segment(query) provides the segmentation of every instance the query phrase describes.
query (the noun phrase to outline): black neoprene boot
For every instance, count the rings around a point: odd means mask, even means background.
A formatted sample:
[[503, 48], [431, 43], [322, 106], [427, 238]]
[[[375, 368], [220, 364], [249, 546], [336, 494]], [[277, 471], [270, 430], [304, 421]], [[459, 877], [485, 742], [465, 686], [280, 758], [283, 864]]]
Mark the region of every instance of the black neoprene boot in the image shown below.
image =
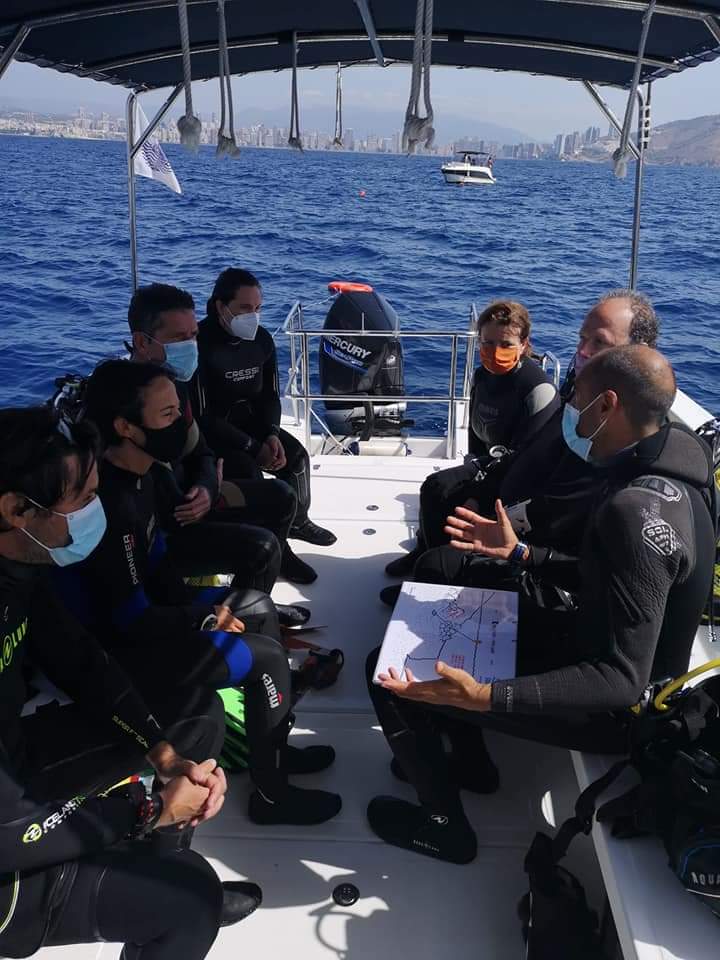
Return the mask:
[[297, 525], [292, 527], [289, 532], [288, 537], [323, 546], [329, 546], [335, 543], [338, 538], [331, 531], [314, 523], [310, 519], [306, 519]]
[[275, 603], [279, 622], [281, 626], [290, 627], [301, 626], [308, 622], [311, 616], [311, 611], [306, 607], [300, 605], [290, 604], [281, 604]]
[[459, 803], [440, 809], [433, 809], [388, 796], [379, 796], [372, 800], [367, 809], [367, 815], [370, 826], [374, 833], [387, 843], [437, 859], [458, 864], [466, 864], [472, 861], [477, 853], [477, 838]]
[[283, 751], [283, 759], [288, 775], [297, 775], [318, 773], [330, 767], [334, 761], [336, 754], [334, 748], [329, 745], [313, 745], [301, 748], [288, 744]]
[[219, 927], [225, 927], [236, 923], [244, 919], [255, 911], [262, 902], [262, 890], [258, 885], [247, 881], [228, 881], [222, 883], [223, 901]]
[[317, 573], [313, 568], [294, 553], [287, 543], [283, 550], [281, 561], [280, 573], [283, 578], [289, 582], [300, 584], [309, 584], [313, 582], [317, 579]]

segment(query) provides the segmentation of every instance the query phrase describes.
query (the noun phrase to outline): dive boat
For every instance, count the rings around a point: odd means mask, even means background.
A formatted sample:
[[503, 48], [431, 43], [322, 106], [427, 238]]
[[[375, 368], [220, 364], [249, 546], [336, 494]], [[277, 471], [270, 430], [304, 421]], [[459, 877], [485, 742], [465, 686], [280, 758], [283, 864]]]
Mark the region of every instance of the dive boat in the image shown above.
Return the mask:
[[[367, 695], [364, 666], [367, 654], [381, 642], [390, 614], [378, 599], [386, 563], [406, 548], [417, 530], [419, 485], [431, 473], [460, 463], [467, 450], [468, 398], [475, 355], [477, 311], [453, 329], [402, 330], [379, 300], [374, 301], [374, 322], [357, 323], [371, 314], [357, 298], [371, 291], [337, 289], [324, 320], [296, 303], [277, 336], [289, 344], [291, 360], [281, 425], [302, 440], [310, 452], [314, 519], [337, 532], [332, 548], [303, 547], [320, 576], [308, 587], [279, 583], [272, 594], [277, 601], [310, 604], [319, 644], [343, 649], [346, 663], [334, 686], [304, 695], [292, 736], [299, 746], [319, 741], [336, 746], [337, 763], [303, 783], [342, 793], [344, 807], [338, 817], [319, 827], [257, 827], [246, 816], [248, 779], [234, 774], [223, 811], [197, 832], [194, 847], [208, 858], [222, 879], [250, 878], [264, 888], [263, 908], [239, 925], [222, 929], [209, 955], [212, 960], [262, 956], [317, 960], [433, 960], [442, 955], [458, 960], [512, 960], [525, 954], [515, 907], [528, 886], [523, 864], [528, 845], [538, 829], [550, 833], [571, 813], [579, 791], [607, 769], [611, 760], [487, 734], [489, 751], [500, 760], [501, 790], [491, 797], [462, 797], [479, 841], [478, 859], [461, 868], [383, 844], [369, 829], [365, 812], [369, 799], [381, 793], [414, 799], [412, 790], [390, 775], [390, 754]], [[651, 83], [720, 55], [720, 0], [650, 5], [654, 19], [645, 41], [642, 26], [648, 5], [630, 0], [525, 0], [521, 18], [508, 3], [437, 0], [434, 10], [432, 62], [452, 66], [516, 70], [582, 81], [610, 122], [620, 126], [594, 85], [611, 84], [641, 100], [640, 136], [627, 147], [638, 160], [629, 286], [636, 286], [643, 159]], [[183, 90], [183, 58], [178, 36], [177, 4], [163, 0], [67, 0], [62, 4], [30, 0], [0, 10], [0, 80], [12, 57], [128, 87], [128, 167], [132, 283], [137, 286], [133, 158]], [[606, 824], [594, 824], [591, 838], [576, 843], [565, 863], [582, 880], [591, 903], [602, 910], [606, 955], [614, 960], [715, 960], [719, 920], [679, 886], [658, 838], [617, 840]], [[286, 69], [299, 46], [303, 68], [343, 63], [413, 63], [415, 6], [353, 0], [322, 0], [304, 8], [301, 29], [293, 6], [271, 2], [252, 6], [228, 0], [227, 51], [231, 75]], [[449, 347], [448, 389], [443, 392], [406, 397], [401, 377], [390, 377], [391, 355], [399, 371], [404, 337], [425, 336]], [[218, 76], [216, 0], [191, 0], [188, 57], [195, 81]], [[403, 421], [406, 404], [438, 404], [446, 411], [444, 430], [416, 436]], [[40, 950], [40, 960], [115, 960], [119, 946], [102, 943]], [[168, 88], [169, 97], [141, 134], [132, 120], [139, 92]], [[712, 416], [680, 391], [672, 414], [695, 430]], [[386, 378], [382, 393], [359, 390], [364, 372], [349, 359], [366, 360], [364, 351]], [[691, 667], [711, 659], [713, 646], [707, 626], [697, 630]], [[328, 364], [316, 393], [315, 347]], [[332, 365], [345, 359], [346, 380]], [[378, 421], [392, 427], [390, 442]]]
[[493, 184], [497, 181], [493, 173], [493, 167], [494, 159], [490, 154], [476, 151], [460, 151], [455, 154], [455, 159], [442, 165], [441, 170], [447, 184]]

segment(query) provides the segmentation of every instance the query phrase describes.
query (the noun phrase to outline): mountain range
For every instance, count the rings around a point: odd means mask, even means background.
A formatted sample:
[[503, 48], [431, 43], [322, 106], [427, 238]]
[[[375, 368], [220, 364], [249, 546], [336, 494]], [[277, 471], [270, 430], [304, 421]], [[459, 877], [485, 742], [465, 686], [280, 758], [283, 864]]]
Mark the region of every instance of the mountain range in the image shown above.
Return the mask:
[[720, 167], [720, 115], [709, 115], [686, 120], [678, 120], [652, 128], [647, 160], [651, 162], [662, 164], [700, 165]]

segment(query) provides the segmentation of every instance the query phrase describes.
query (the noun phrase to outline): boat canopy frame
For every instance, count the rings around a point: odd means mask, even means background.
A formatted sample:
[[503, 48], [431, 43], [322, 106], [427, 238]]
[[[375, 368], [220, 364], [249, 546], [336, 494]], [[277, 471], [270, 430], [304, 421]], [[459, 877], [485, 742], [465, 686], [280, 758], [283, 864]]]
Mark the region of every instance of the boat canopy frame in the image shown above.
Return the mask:
[[[432, 62], [436, 65], [524, 72], [581, 81], [636, 160], [629, 286], [637, 283], [644, 157], [650, 123], [651, 83], [720, 56], [720, 0], [672, 0], [517, 0], [512, 5], [497, 2], [471, 3], [466, 0], [436, 0], [434, 7]], [[130, 88], [127, 106], [127, 162], [132, 287], [137, 287], [138, 268], [133, 160], [147, 138], [151, 136], [182, 90], [182, 53], [179, 35], [177, 0], [6, 0], [0, 13], [0, 79], [13, 59]], [[284, 1], [251, 7], [236, 0], [225, 0], [231, 75], [289, 69], [296, 39], [299, 67], [412, 63], [416, 0], [317, 0], [301, 9]], [[214, 79], [218, 74], [216, 0], [187, 0], [193, 80]], [[635, 144], [598, 92], [598, 84], [630, 89], [630, 98], [638, 101], [638, 132]], [[171, 87], [170, 95], [144, 131], [136, 137], [133, 103], [141, 92]], [[648, 42], [638, 45], [642, 33]]]

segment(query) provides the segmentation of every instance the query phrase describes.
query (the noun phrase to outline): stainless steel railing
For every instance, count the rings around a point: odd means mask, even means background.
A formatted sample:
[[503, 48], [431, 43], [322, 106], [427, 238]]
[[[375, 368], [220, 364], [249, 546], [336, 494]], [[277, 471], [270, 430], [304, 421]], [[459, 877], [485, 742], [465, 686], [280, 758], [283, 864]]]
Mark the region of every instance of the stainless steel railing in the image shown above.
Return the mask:
[[[457, 402], [468, 401], [474, 366], [477, 310], [473, 304], [467, 331], [399, 330], [389, 334], [394, 339], [423, 339], [450, 341], [450, 366], [448, 388], [443, 394], [400, 395], [372, 394], [367, 397], [368, 402], [447, 404], [446, 428], [447, 432], [446, 457], [454, 460], [457, 450]], [[388, 331], [367, 330], [363, 327], [357, 330], [305, 329], [302, 303], [296, 302], [289, 312], [282, 328], [283, 333], [289, 338], [290, 362], [288, 382], [285, 395], [291, 399], [296, 422], [301, 423], [297, 404], [303, 403], [303, 422], [306, 446], [310, 445], [312, 417], [318, 415], [311, 409], [314, 402], [328, 400], [361, 404], [363, 396], [313, 393], [310, 387], [310, 360], [309, 345], [311, 338], [331, 336], [389, 337]], [[459, 350], [462, 341], [465, 341], [465, 359], [462, 383], [462, 392], [458, 394], [457, 374]]]

